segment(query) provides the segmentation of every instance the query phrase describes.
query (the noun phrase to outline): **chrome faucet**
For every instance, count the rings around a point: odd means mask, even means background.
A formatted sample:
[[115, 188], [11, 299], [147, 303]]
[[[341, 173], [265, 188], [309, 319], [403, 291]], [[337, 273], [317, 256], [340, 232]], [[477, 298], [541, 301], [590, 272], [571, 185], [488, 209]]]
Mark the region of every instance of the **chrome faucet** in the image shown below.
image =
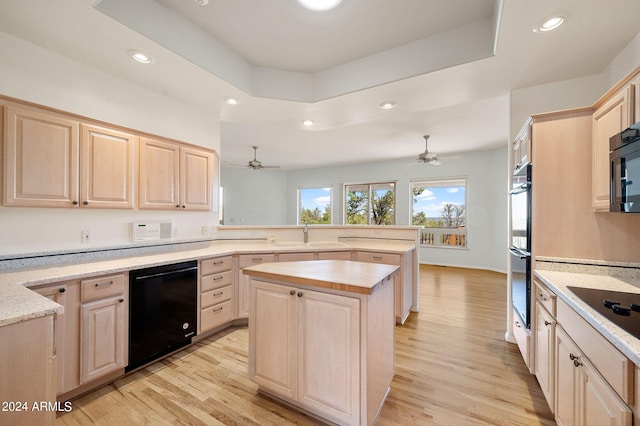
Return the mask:
[[308, 233], [308, 224], [305, 224], [303, 231], [304, 237], [304, 243], [308, 243], [309, 242]]

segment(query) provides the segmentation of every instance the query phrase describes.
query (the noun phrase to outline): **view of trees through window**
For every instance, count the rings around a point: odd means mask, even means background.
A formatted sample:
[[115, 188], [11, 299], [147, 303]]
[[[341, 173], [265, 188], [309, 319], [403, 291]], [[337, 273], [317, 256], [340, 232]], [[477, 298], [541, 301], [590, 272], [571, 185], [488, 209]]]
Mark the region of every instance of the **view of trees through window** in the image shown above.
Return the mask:
[[413, 182], [411, 186], [413, 199], [412, 208], [412, 224], [426, 228], [449, 228], [451, 231], [435, 232], [422, 232], [421, 237], [421, 243], [425, 244], [462, 246], [466, 246], [466, 179], [450, 179], [446, 180], [437, 180]]
[[298, 224], [331, 224], [331, 212], [332, 188], [328, 187], [322, 188], [302, 188], [298, 189], [299, 208]]
[[345, 224], [384, 225], [395, 225], [395, 183], [391, 182], [384, 183], [345, 185]]

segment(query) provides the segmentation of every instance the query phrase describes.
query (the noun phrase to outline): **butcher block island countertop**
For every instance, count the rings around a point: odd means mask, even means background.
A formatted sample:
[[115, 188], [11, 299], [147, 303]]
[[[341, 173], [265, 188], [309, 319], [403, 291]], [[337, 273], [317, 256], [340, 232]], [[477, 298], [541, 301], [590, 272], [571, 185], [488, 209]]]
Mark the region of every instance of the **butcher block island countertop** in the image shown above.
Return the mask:
[[384, 279], [400, 270], [398, 266], [383, 264], [376, 264], [353, 261], [339, 260], [317, 260], [315, 261], [301, 261], [269, 263], [244, 268], [244, 274], [259, 278], [275, 280], [284, 280], [290, 283], [314, 286], [329, 289], [365, 294], [371, 294], [379, 283]]
[[340, 260], [304, 261], [265, 263], [244, 268], [243, 273], [250, 277], [249, 347], [249, 374], [251, 379], [259, 385], [259, 390], [314, 416], [341, 425], [373, 425], [386, 398], [395, 370], [395, 340], [394, 285], [399, 266]]

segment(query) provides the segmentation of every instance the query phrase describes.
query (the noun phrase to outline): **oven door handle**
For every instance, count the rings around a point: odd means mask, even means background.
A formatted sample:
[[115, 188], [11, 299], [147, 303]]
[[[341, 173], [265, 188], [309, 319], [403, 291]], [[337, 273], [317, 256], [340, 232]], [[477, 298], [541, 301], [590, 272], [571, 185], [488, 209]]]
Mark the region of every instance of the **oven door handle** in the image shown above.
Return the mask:
[[522, 250], [515, 247], [510, 247], [509, 250], [511, 253], [512, 254], [521, 259], [526, 259], [531, 257], [531, 254], [528, 252]]
[[531, 184], [530, 182], [526, 182], [521, 185], [520, 186], [513, 189], [509, 192], [510, 195], [514, 195], [519, 194], [525, 192], [529, 190], [531, 186]]

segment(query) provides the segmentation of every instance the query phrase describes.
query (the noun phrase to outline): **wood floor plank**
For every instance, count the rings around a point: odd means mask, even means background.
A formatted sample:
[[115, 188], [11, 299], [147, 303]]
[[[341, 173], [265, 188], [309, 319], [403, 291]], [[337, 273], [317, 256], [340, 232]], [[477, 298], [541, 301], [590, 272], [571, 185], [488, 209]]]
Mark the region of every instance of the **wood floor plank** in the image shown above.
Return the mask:
[[[405, 325], [396, 327], [396, 372], [388, 398], [375, 425], [391, 426], [424, 425], [554, 425], [554, 420], [535, 378], [527, 371], [516, 345], [504, 341], [506, 318], [506, 278], [504, 274], [478, 270], [420, 265], [420, 312], [411, 314]], [[255, 384], [248, 380], [248, 329], [235, 328], [223, 332], [75, 400], [71, 412], [58, 414], [56, 425], [235, 425], [241, 426], [274, 425], [317, 425], [322, 423], [259, 393]]]

